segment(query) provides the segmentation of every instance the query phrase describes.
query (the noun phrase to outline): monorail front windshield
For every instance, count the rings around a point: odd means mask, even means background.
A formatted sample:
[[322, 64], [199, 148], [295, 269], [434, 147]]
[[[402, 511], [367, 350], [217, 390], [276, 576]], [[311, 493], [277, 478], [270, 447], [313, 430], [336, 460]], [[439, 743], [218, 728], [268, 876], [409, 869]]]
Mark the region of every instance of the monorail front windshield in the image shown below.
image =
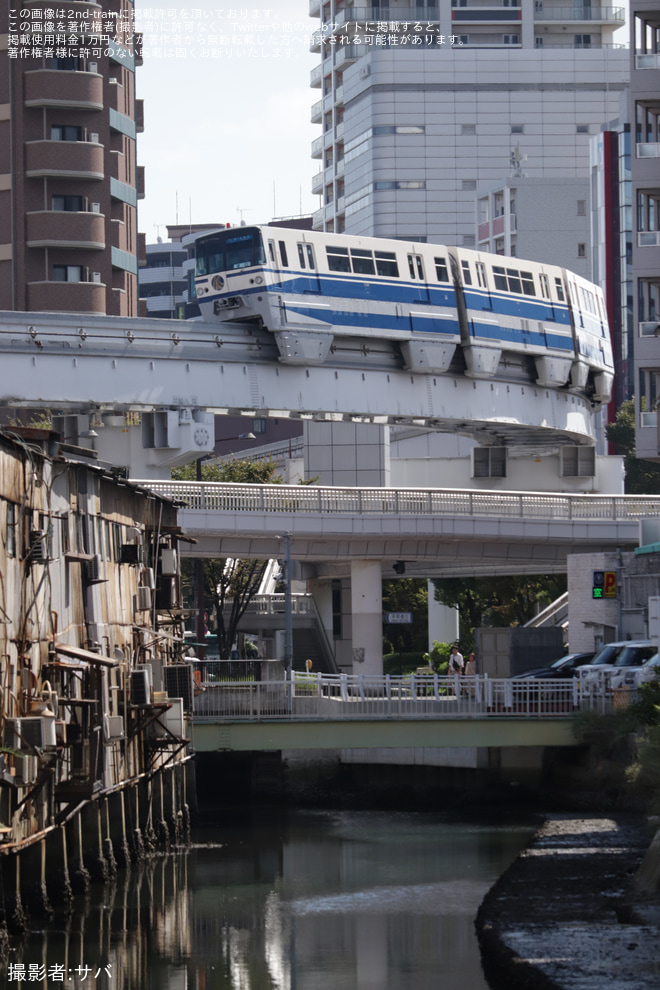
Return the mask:
[[265, 264], [265, 258], [261, 234], [257, 228], [231, 228], [198, 240], [196, 244], [196, 259], [195, 274], [199, 276], [239, 269]]

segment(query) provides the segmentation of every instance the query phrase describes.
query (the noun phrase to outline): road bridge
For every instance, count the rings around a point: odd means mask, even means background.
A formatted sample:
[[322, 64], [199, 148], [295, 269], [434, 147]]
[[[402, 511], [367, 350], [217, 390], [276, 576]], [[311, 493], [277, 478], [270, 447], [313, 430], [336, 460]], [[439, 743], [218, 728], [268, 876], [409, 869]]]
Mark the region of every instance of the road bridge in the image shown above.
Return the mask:
[[197, 751], [243, 750], [451, 748], [574, 746], [577, 742], [573, 730], [573, 715], [583, 707], [605, 710], [610, 701], [602, 695], [581, 695], [578, 680], [548, 681], [494, 679], [486, 677], [461, 678], [432, 675], [393, 677], [326, 675], [306, 676], [296, 672], [283, 680], [262, 682], [239, 681], [220, 683], [206, 682], [204, 692], [194, 700], [193, 739]]
[[309, 577], [345, 576], [356, 562], [373, 561], [390, 573], [393, 561], [404, 561], [408, 575], [417, 573], [434, 577], [565, 572], [567, 554], [633, 548], [638, 545], [640, 520], [660, 515], [660, 497], [530, 493], [440, 489], [341, 488], [320, 486], [252, 485], [146, 480], [139, 483], [180, 502], [179, 519], [184, 530], [198, 541], [185, 551], [192, 556], [283, 557], [283, 536], [290, 533], [291, 557], [305, 562], [304, 574]]

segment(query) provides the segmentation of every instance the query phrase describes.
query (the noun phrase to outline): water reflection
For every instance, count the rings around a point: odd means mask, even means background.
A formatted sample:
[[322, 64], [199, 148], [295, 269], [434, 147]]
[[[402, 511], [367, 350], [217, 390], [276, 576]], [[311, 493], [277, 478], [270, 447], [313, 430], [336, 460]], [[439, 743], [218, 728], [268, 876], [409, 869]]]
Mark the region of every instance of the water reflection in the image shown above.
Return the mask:
[[[160, 858], [132, 871], [85, 905], [63, 926], [54, 925], [32, 935], [11, 955], [11, 968], [0, 972], [8, 987], [17, 986], [20, 965], [34, 986], [53, 987], [52, 968], [64, 967], [66, 986], [79, 990], [338, 990], [457, 990], [486, 988], [473, 929], [474, 914], [488, 886], [506, 867], [531, 834], [528, 826], [492, 826], [458, 823], [436, 813], [280, 812], [267, 809], [237, 814], [231, 822], [197, 829], [195, 844], [187, 852]], [[43, 980], [34, 980], [37, 965], [45, 967]]]

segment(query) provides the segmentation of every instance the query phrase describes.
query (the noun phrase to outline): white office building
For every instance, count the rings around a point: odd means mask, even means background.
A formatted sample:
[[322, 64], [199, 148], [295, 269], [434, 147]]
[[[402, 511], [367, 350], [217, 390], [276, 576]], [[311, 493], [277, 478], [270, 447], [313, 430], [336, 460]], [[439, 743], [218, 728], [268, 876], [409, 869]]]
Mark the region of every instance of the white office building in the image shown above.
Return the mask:
[[322, 125], [322, 134], [314, 141], [312, 154], [322, 165], [312, 184], [322, 203], [314, 218], [314, 229], [477, 246], [477, 192], [520, 174], [531, 180], [558, 180], [589, 176], [589, 137], [618, 114], [620, 97], [630, 75], [628, 51], [613, 42], [614, 32], [626, 21], [624, 8], [551, 0], [400, 0], [364, 7], [350, 6], [343, 0], [310, 0], [310, 13], [321, 21], [313, 46], [322, 58], [310, 81], [321, 97], [312, 109], [312, 119]]

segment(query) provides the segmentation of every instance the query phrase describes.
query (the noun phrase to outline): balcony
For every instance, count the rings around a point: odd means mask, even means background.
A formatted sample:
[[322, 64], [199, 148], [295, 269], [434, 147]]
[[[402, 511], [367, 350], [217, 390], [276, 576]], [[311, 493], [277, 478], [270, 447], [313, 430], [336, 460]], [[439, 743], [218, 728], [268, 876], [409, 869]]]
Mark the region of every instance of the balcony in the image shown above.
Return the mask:
[[25, 146], [26, 177], [39, 177], [56, 176], [64, 178], [102, 180], [104, 176], [104, 145], [92, 142], [83, 142], [43, 140], [27, 142]]
[[637, 237], [637, 243], [639, 247], [660, 247], [660, 231], [639, 231]]
[[40, 69], [28, 71], [24, 74], [25, 84], [25, 107], [59, 107], [63, 108], [101, 111], [103, 107], [103, 78], [98, 73], [91, 72]]
[[[95, 20], [102, 18], [102, 5], [84, 0], [72, 0], [66, 6], [67, 16], [58, 16], [57, 21], [63, 25], [62, 30], [58, 29], [57, 33], [74, 34], [79, 37], [83, 34], [81, 27], [90, 29], [84, 33], [88, 36], [97, 33], [93, 29]], [[21, 34], [40, 35], [45, 34], [43, 24], [44, 20], [55, 21], [54, 12], [46, 13], [43, 19], [29, 19], [30, 26], [24, 30], [21, 28]], [[31, 3], [29, 7], [30, 10], [39, 10], [41, 6]], [[52, 3], [48, 9], [53, 10]]]
[[27, 248], [64, 248], [86, 250], [103, 250], [105, 246], [105, 218], [103, 214], [88, 212], [46, 211], [35, 211], [27, 214]]
[[660, 53], [652, 53], [650, 54], [643, 54], [635, 55], [635, 67], [637, 70], [650, 69], [660, 69]]
[[324, 135], [321, 135], [312, 141], [311, 150], [311, 157], [314, 159], [318, 159], [322, 158], [324, 145]]
[[324, 221], [324, 208], [321, 208], [313, 213], [312, 218], [312, 228], [315, 230], [322, 230]]
[[522, 18], [521, 8], [501, 8], [481, 7], [477, 8], [452, 8], [452, 22], [456, 24], [489, 24], [520, 25]]
[[322, 122], [323, 110], [323, 102], [324, 101], [320, 100], [313, 105], [311, 109], [310, 119], [312, 124], [317, 124]]
[[320, 171], [313, 177], [311, 187], [311, 191], [313, 195], [317, 195], [322, 193], [324, 184], [324, 172]]
[[311, 71], [310, 76], [310, 88], [321, 88], [323, 75], [323, 65], [318, 65]]
[[641, 159], [656, 158], [660, 157], [660, 143], [636, 143], [636, 158]]
[[144, 133], [144, 100], [138, 98], [135, 102], [135, 124], [137, 133]]
[[339, 70], [340, 66], [343, 69], [357, 61], [361, 54], [361, 50], [364, 46], [348, 45], [343, 45], [336, 48], [336, 55], [335, 68]]
[[551, 24], [563, 21], [574, 24], [581, 23], [622, 26], [625, 22], [625, 9], [620, 7], [598, 7], [594, 6], [572, 7], [555, 7], [545, 6], [542, 2], [536, 4], [534, 21], [538, 24], [547, 23]]
[[180, 282], [185, 281], [185, 276], [182, 268], [178, 266], [167, 266], [156, 268], [147, 268], [140, 273], [140, 286], [152, 283], [169, 282]]
[[137, 180], [136, 184], [137, 196], [138, 200], [145, 198], [145, 166], [137, 166], [136, 171], [136, 176]]
[[138, 263], [140, 267], [146, 266], [147, 262], [146, 247], [146, 234], [142, 233], [138, 233], [137, 237], [138, 241]]
[[92, 313], [105, 314], [106, 308], [106, 286], [100, 282], [76, 282], [43, 281], [28, 283], [28, 311], [42, 312], [46, 311], [61, 312]]
[[321, 0], [309, 0], [309, 16], [312, 17], [320, 16], [320, 12]]

